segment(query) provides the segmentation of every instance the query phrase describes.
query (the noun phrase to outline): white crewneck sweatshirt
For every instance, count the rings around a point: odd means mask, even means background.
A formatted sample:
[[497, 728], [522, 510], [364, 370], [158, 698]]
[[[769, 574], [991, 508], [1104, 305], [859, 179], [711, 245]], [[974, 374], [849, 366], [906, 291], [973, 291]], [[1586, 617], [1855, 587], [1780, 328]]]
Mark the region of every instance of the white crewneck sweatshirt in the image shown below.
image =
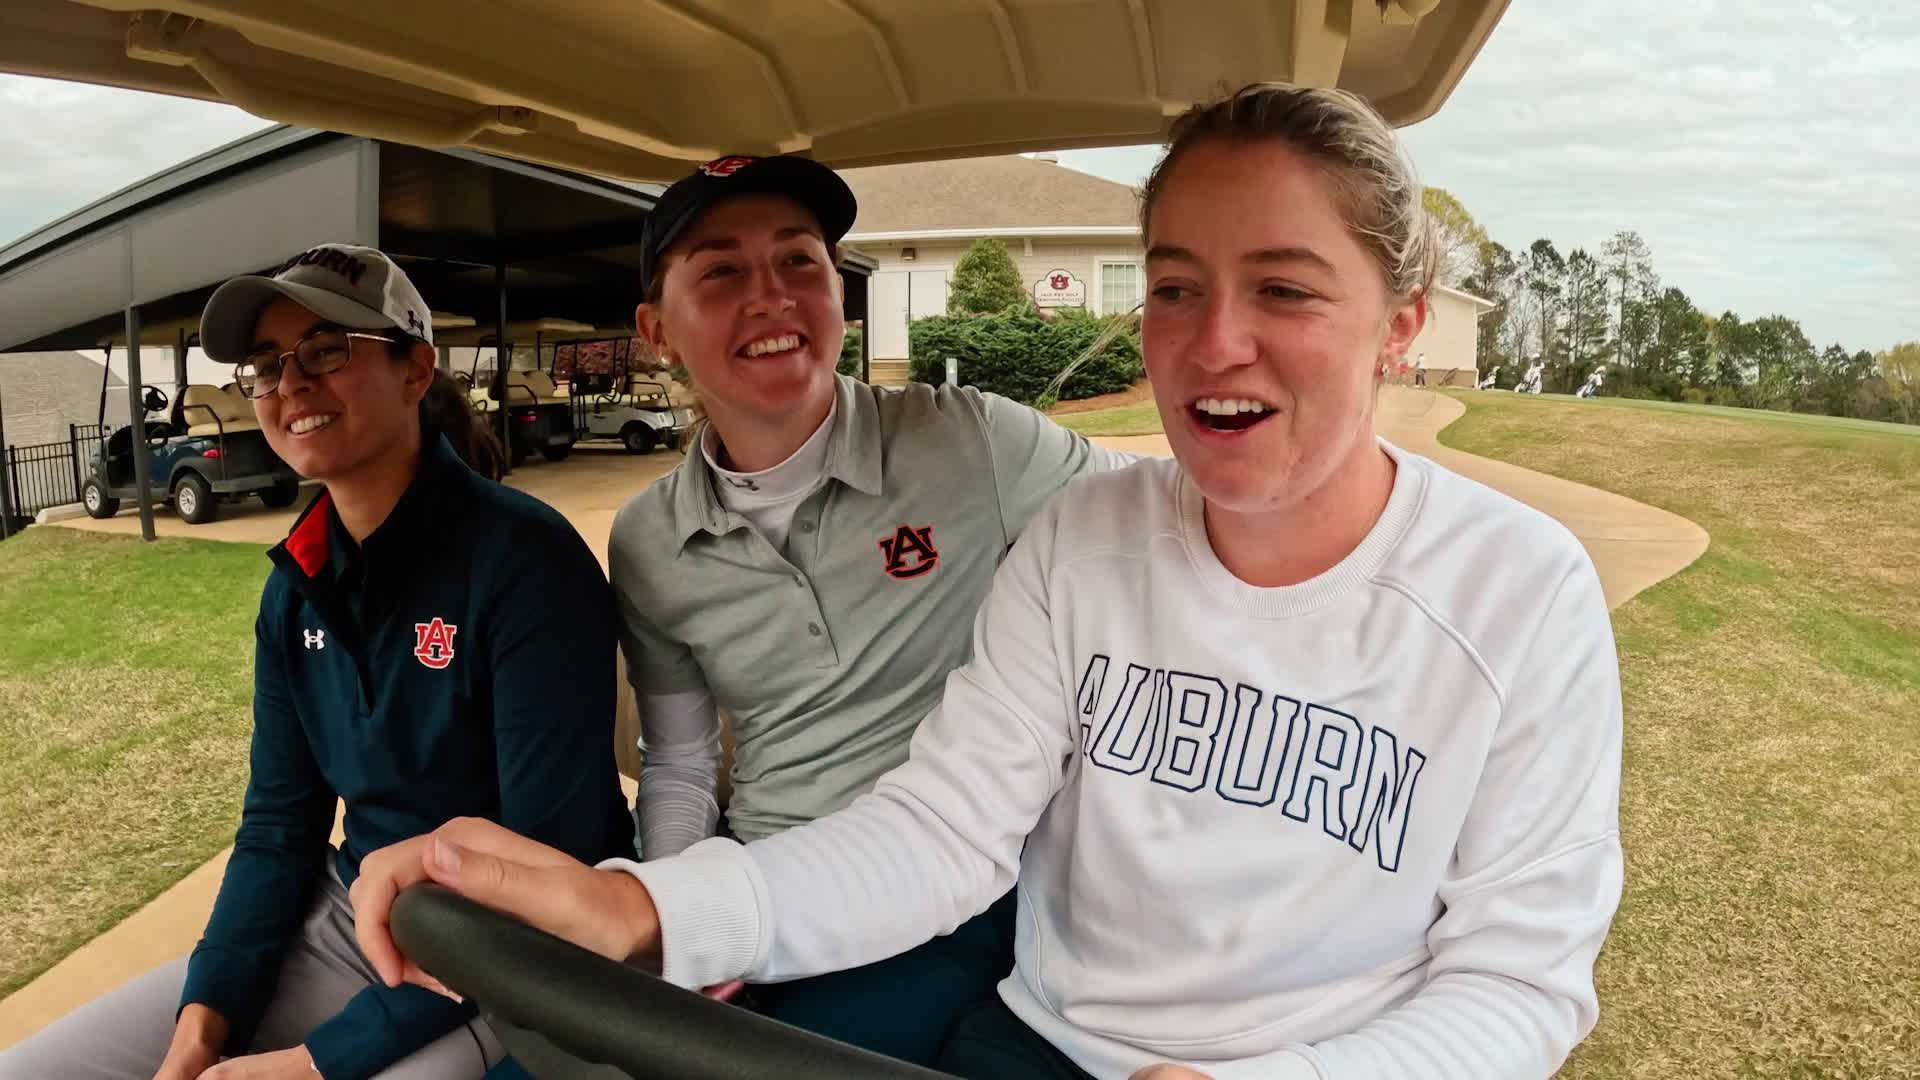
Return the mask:
[[[660, 694], [642, 694], [636, 703], [641, 720], [642, 763], [635, 809], [643, 858], [652, 859], [674, 854], [715, 833], [720, 814], [714, 785], [721, 758], [721, 726], [716, 704], [709, 690], [703, 687]], [[720, 465], [718, 439], [710, 425], [704, 430], [699, 447], [715, 477], [715, 490], [723, 507], [744, 517], [776, 550], [783, 549], [798, 507], [825, 481], [829, 439], [838, 407], [837, 398], [819, 427], [793, 454], [779, 464], [757, 472], [739, 472]]]
[[844, 810], [747, 846], [716, 837], [662, 862], [606, 861], [646, 883], [660, 912], [666, 978], [684, 986], [791, 979], [870, 963], [952, 930], [1018, 880], [1016, 963], [1000, 994], [1018, 1016], [1094, 1076], [1121, 1078], [1154, 1061], [1180, 1061], [1220, 1079], [1548, 1078], [1598, 1019], [1592, 968], [1622, 892], [1617, 824], [1622, 702], [1610, 620], [1593, 563], [1565, 527], [1518, 502], [1382, 442], [1397, 464], [1393, 495], [1367, 538], [1340, 564], [1302, 585], [1259, 589], [1234, 578], [1209, 547], [1198, 493], [1171, 459], [1076, 480], [1037, 517], [1006, 560], [976, 621], [973, 660], [950, 676], [942, 706], [918, 727], [909, 760]]

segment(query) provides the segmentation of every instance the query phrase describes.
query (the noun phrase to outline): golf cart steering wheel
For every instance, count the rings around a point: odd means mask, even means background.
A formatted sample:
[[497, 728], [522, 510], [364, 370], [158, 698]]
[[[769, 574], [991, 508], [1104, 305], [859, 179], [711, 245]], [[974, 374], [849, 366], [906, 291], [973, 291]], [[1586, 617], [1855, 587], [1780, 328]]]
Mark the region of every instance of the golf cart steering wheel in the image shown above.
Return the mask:
[[506, 1048], [529, 1073], [544, 1080], [602, 1080], [617, 1077], [728, 1080], [773, 1076], [802, 1080], [952, 1080], [944, 1074], [841, 1043], [672, 985], [637, 968], [610, 960], [431, 883], [419, 884], [399, 894], [390, 915], [394, 940], [415, 964], [476, 1005]]
[[148, 384], [143, 384], [142, 406], [148, 412], [158, 412], [163, 411], [168, 407], [169, 401], [168, 395], [154, 385]]

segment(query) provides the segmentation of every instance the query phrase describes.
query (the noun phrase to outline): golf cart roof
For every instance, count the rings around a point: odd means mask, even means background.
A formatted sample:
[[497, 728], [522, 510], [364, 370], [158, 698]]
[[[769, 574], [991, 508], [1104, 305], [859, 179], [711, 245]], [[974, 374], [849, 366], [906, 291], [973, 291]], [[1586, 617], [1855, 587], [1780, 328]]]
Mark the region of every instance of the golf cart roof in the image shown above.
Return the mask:
[[1500, 18], [1508, 0], [1134, 0], [1099, 3], [1053, 0], [823, 0], [742, 5], [732, 0], [680, 0], [663, 4], [472, 5], [450, 20], [444, 6], [373, 0], [291, 5], [279, 0], [179, 0], [170, 11], [130, 9], [124, 0], [10, 0], [0, 7], [0, 70], [230, 103], [264, 118], [423, 146], [462, 147], [630, 181], [667, 179], [722, 153], [799, 152], [840, 167], [976, 155], [1160, 141], [1172, 115], [1239, 85], [1264, 80], [1346, 87], [1367, 97], [1396, 125], [1421, 120], [1439, 109]]
[[[544, 317], [530, 320], [509, 321], [506, 328], [509, 340], [516, 343], [530, 343], [536, 334], [541, 336], [543, 344], [576, 339], [600, 337], [612, 332], [598, 329], [590, 324], [562, 318]], [[435, 332], [436, 345], [461, 346], [472, 346], [492, 343], [497, 329], [491, 323], [460, 328], [444, 334]]]

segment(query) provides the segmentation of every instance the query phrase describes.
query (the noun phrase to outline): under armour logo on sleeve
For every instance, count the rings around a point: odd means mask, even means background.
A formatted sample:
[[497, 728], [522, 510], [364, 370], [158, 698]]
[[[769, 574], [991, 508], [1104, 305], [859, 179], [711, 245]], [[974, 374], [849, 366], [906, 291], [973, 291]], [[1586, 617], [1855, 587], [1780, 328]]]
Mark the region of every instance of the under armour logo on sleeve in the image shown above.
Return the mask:
[[307, 650], [325, 650], [325, 630], [303, 630], [304, 643]]

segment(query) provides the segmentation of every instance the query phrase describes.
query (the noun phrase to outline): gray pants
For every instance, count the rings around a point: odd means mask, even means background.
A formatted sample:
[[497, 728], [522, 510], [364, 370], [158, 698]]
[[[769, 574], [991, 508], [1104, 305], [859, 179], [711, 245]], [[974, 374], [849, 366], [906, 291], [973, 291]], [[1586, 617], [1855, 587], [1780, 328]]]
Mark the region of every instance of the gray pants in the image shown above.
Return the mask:
[[[70, 1013], [23, 1042], [0, 1053], [0, 1080], [151, 1080], [171, 1044], [187, 963], [185, 957], [140, 977]], [[248, 1051], [258, 1054], [300, 1045], [310, 1030], [339, 1011], [356, 994], [379, 979], [360, 951], [354, 933], [349, 896], [333, 870], [332, 858], [299, 937], [288, 946], [275, 991]], [[488, 1026], [478, 1017], [377, 1074], [384, 1080], [477, 1080], [506, 1054]]]

